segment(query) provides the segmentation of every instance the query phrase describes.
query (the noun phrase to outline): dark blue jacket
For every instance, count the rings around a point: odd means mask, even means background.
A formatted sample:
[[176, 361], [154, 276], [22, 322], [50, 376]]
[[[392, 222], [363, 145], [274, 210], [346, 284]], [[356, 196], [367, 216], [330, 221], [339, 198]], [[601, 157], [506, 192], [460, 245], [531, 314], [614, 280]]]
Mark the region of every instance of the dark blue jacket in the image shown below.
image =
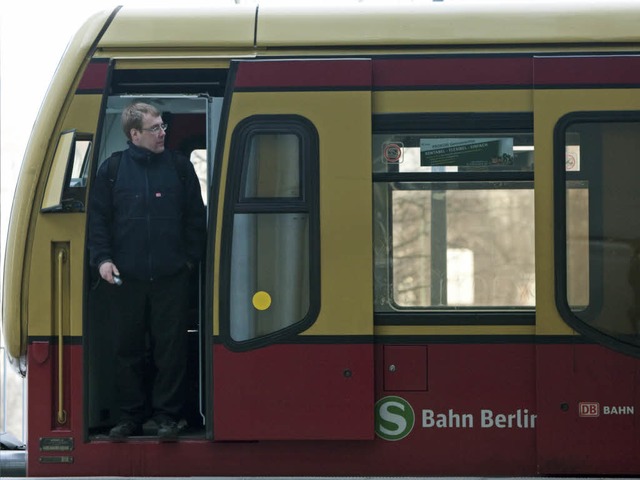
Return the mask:
[[[91, 266], [97, 267], [106, 260], [112, 260], [123, 279], [151, 280], [155, 278], [172, 275], [189, 265], [196, 265], [203, 256], [206, 233], [206, 216], [198, 179], [192, 164], [185, 156], [166, 150], [160, 154], [155, 154], [146, 149], [138, 147], [129, 142], [129, 148], [122, 153], [115, 181], [111, 182], [107, 160], [101, 165], [91, 188], [88, 216], [88, 246]], [[187, 162], [181, 166], [176, 162]]]

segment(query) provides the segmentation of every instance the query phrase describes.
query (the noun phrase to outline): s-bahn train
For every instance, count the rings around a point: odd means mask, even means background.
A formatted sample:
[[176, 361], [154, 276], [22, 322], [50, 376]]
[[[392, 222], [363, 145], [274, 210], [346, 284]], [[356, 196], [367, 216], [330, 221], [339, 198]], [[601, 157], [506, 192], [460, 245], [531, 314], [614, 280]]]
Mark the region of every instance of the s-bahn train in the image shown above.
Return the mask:
[[[19, 176], [6, 247], [2, 325], [8, 354], [27, 382], [27, 475], [32, 476], [459, 476], [640, 475], [640, 19], [638, 1], [594, 3], [447, 3], [294, 7], [258, 6], [165, 10], [121, 8], [95, 15], [84, 24], [66, 50], [37, 118]], [[112, 333], [104, 291], [87, 259], [87, 204], [99, 164], [126, 145], [119, 123], [122, 109], [134, 99], [156, 105], [167, 124], [166, 145], [189, 156], [198, 175], [207, 212], [207, 254], [190, 278], [188, 403], [177, 443], [163, 443], [150, 431], [116, 444], [107, 435], [117, 419]]]

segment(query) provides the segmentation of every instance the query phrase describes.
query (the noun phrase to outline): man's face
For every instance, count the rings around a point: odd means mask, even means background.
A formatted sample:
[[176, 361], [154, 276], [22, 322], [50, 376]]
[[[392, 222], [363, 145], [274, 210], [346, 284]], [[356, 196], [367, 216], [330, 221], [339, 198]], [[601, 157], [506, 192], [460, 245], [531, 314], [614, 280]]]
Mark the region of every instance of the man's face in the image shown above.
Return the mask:
[[132, 129], [131, 132], [131, 140], [134, 145], [147, 149], [154, 153], [161, 153], [165, 150], [164, 142], [166, 134], [164, 130], [161, 126], [163, 125], [162, 117], [160, 116], [155, 117], [149, 114], [144, 114], [142, 125], [142, 130]]

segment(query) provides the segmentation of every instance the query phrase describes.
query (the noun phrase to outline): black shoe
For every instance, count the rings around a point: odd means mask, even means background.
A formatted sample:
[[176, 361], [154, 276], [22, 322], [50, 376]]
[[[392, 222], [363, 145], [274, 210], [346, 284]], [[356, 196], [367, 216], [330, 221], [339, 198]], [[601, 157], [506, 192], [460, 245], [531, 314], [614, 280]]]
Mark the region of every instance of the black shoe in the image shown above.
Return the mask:
[[175, 421], [166, 419], [160, 422], [158, 428], [157, 434], [160, 441], [165, 442], [173, 442], [177, 441], [179, 429], [177, 424]]
[[143, 435], [148, 436], [157, 436], [159, 424], [161, 423], [154, 418], [149, 418], [142, 426]]
[[132, 421], [121, 421], [109, 431], [109, 438], [113, 441], [122, 441], [130, 436], [134, 435], [138, 435], [142, 432], [140, 426]]

